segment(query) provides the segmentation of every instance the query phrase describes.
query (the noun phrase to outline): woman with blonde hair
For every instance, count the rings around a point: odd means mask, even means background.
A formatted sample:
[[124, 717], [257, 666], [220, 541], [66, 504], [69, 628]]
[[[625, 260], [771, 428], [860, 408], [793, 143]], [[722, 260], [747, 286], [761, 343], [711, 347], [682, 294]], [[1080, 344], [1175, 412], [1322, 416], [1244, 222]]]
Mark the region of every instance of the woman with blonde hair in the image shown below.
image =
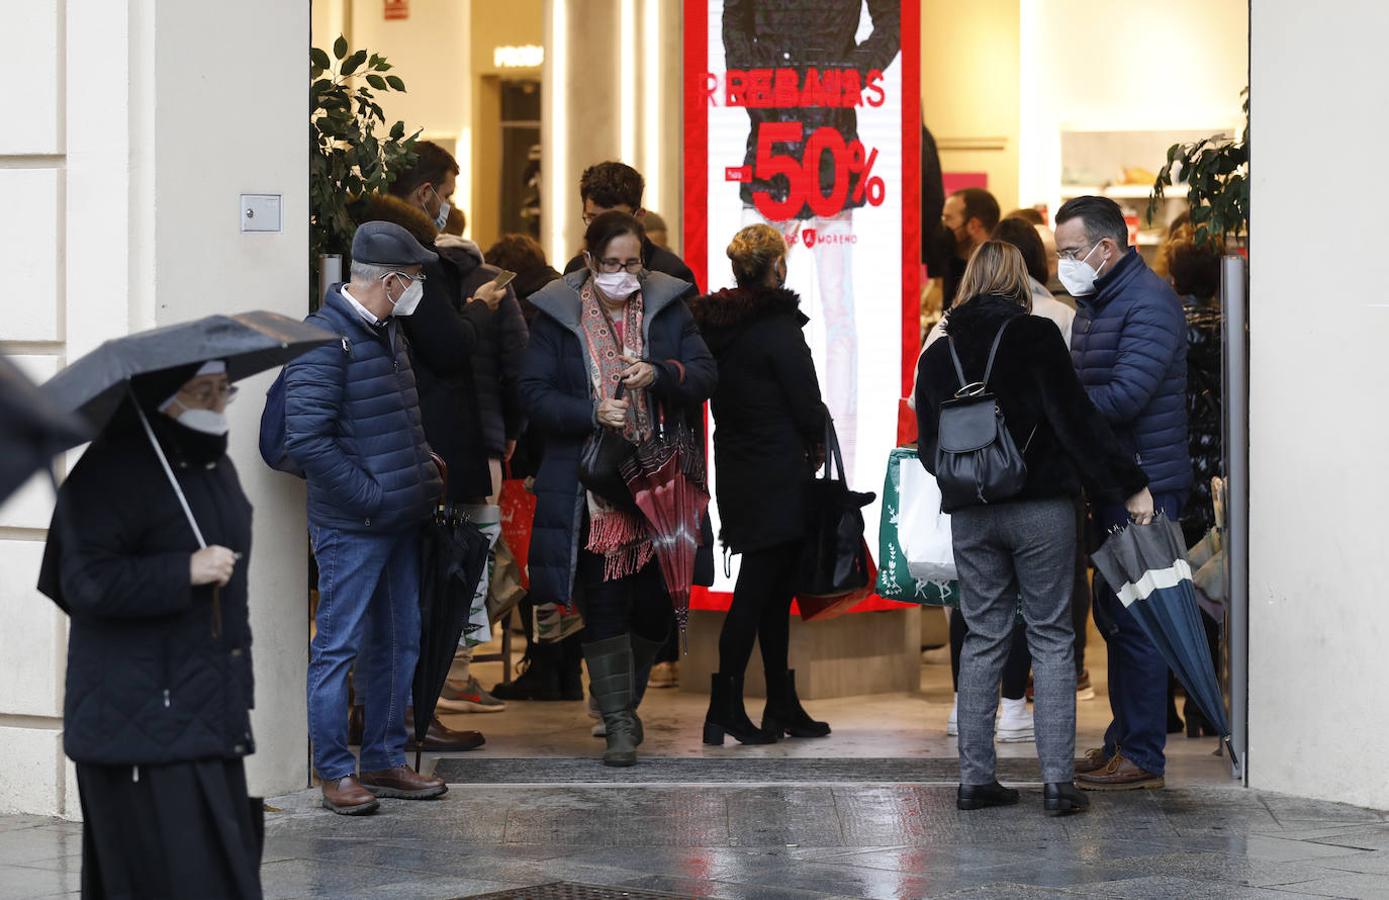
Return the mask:
[[[806, 485], [813, 476], [824, 437], [825, 415], [811, 353], [801, 329], [809, 321], [799, 308], [800, 297], [785, 288], [787, 247], [779, 231], [763, 223], [740, 229], [727, 248], [737, 286], [697, 299], [691, 309], [718, 367], [718, 385], [712, 397], [717, 497], [724, 550], [743, 556], [732, 603], [719, 638], [719, 672], [712, 676], [710, 705], [704, 727], [704, 743], [722, 744], [726, 733], [743, 743], [769, 743], [783, 736], [818, 737], [830, 734], [829, 725], [811, 719], [798, 701], [793, 674], [788, 668], [789, 617], [795, 568], [804, 536]], [[755, 638], [760, 645], [767, 685], [767, 704], [760, 729], [749, 720], [743, 704], [743, 680]]]
[[922, 464], [935, 475], [941, 406], [979, 387], [991, 396], [1026, 465], [1025, 483], [1014, 495], [971, 504], [946, 499], [943, 511], [951, 514], [953, 547], [961, 591], [960, 610], [968, 627], [960, 667], [958, 720], [961, 779], [956, 805], [965, 810], [1016, 804], [1019, 794], [998, 784], [995, 771], [994, 720], [1002, 674], [1020, 597], [1033, 662], [1036, 706], [1036, 739], [1044, 783], [1044, 808], [1049, 816], [1083, 811], [1089, 804], [1074, 785], [1075, 685], [1070, 598], [1077, 536], [1073, 504], [1083, 487], [1093, 499], [1123, 503], [1135, 520], [1150, 521], [1154, 506], [1143, 471], [1125, 451], [1080, 385], [1057, 327], [1029, 314], [1031, 290], [1022, 256], [1013, 245], [988, 240], [975, 252], [943, 329], [946, 336], [929, 347], [918, 364], [916, 403]]

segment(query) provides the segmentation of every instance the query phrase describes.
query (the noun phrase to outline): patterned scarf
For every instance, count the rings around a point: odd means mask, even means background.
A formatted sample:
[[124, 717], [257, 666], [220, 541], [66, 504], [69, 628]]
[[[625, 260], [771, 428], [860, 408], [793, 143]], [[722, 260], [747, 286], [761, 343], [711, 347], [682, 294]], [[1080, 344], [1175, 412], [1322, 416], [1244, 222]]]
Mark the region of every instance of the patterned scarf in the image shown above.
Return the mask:
[[[590, 382], [596, 400], [613, 399], [622, 373], [627, 366], [619, 357], [625, 355], [638, 360], [643, 356], [643, 299], [640, 290], [630, 297], [623, 312], [623, 340], [619, 342], [614, 323], [589, 279], [580, 290], [581, 308], [581, 329], [587, 346], [590, 371]], [[638, 512], [615, 508], [590, 492], [587, 496], [590, 526], [587, 550], [605, 557], [604, 581], [611, 581], [637, 573], [653, 559], [654, 550], [644, 517]], [[650, 438], [653, 429], [645, 390], [626, 389], [623, 397], [629, 402], [628, 417], [622, 435], [634, 444]]]

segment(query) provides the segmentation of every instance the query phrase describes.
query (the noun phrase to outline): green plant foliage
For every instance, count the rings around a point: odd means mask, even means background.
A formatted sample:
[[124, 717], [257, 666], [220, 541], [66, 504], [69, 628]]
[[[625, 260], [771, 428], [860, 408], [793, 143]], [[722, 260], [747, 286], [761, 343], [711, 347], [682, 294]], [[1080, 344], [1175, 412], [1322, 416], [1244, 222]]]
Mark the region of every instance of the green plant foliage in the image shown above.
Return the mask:
[[1198, 244], [1207, 244], [1223, 254], [1229, 239], [1247, 236], [1249, 221], [1249, 90], [1242, 91], [1245, 127], [1242, 137], [1236, 140], [1215, 136], [1191, 143], [1172, 145], [1168, 150], [1166, 163], [1157, 175], [1147, 212], [1149, 222], [1153, 219], [1166, 189], [1172, 187], [1174, 167], [1178, 172], [1177, 183], [1186, 184], [1194, 241]]
[[[415, 164], [414, 146], [420, 132], [406, 136], [404, 122], [396, 121], [382, 137], [376, 130], [387, 122], [374, 92], [405, 92], [405, 82], [396, 75], [382, 76], [393, 67], [383, 57], [363, 49], [351, 51], [345, 37], [339, 36], [332, 46], [332, 57], [319, 47], [310, 50], [310, 305], [315, 308], [320, 292], [317, 261], [321, 254], [347, 254], [356, 225], [348, 207], [362, 195], [384, 191], [400, 172]], [[354, 84], [350, 79], [364, 76], [365, 84]]]

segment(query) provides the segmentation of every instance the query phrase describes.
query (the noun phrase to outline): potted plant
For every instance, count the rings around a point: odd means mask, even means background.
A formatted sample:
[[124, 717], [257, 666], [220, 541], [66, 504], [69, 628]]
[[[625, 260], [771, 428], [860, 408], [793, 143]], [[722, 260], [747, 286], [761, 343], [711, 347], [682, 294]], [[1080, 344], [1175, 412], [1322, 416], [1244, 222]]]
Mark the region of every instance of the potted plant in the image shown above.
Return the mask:
[[[321, 257], [347, 254], [356, 225], [348, 209], [353, 200], [365, 194], [384, 191], [400, 172], [415, 163], [413, 148], [420, 130], [406, 137], [404, 122], [396, 121], [384, 136], [377, 135], [377, 127], [385, 127], [386, 117], [373, 92], [405, 92], [405, 83], [398, 75], [386, 74], [393, 68], [386, 58], [365, 49], [351, 51], [344, 36], [336, 38], [331, 55], [319, 48], [311, 48], [310, 161], [310, 309], [317, 307], [323, 288], [319, 283]], [[354, 77], [362, 77], [366, 84], [352, 83]]]
[[1147, 213], [1150, 222], [1157, 211], [1165, 190], [1174, 184], [1174, 167], [1177, 172], [1176, 182], [1187, 185], [1190, 219], [1195, 243], [1212, 247], [1218, 253], [1223, 253], [1232, 244], [1240, 247], [1247, 240], [1249, 220], [1249, 93], [1247, 88], [1242, 92], [1245, 127], [1241, 136], [1236, 139], [1215, 135], [1196, 142], [1172, 144], [1167, 153], [1167, 160], [1155, 181]]

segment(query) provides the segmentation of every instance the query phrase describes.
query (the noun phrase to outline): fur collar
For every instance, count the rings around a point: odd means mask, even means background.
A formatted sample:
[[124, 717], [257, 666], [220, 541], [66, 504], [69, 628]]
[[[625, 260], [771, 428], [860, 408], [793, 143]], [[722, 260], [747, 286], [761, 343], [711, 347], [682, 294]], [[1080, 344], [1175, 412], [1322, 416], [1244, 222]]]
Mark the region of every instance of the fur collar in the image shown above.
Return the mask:
[[1004, 320], [1026, 314], [1024, 309], [1008, 298], [995, 295], [982, 295], [956, 305], [947, 313], [943, 326], [944, 332], [957, 338], [969, 336], [972, 332], [979, 331], [987, 332], [992, 340], [992, 336]]
[[374, 221], [384, 221], [393, 223], [406, 229], [424, 246], [432, 248], [439, 232], [430, 218], [423, 210], [405, 200], [390, 194], [374, 194], [363, 198], [361, 213], [357, 218], [359, 222]]
[[697, 298], [691, 305], [691, 311], [701, 331], [713, 331], [735, 329], [761, 319], [776, 315], [795, 315], [802, 324], [809, 320], [799, 311], [800, 297], [794, 292], [785, 288], [748, 287], [727, 289]]

